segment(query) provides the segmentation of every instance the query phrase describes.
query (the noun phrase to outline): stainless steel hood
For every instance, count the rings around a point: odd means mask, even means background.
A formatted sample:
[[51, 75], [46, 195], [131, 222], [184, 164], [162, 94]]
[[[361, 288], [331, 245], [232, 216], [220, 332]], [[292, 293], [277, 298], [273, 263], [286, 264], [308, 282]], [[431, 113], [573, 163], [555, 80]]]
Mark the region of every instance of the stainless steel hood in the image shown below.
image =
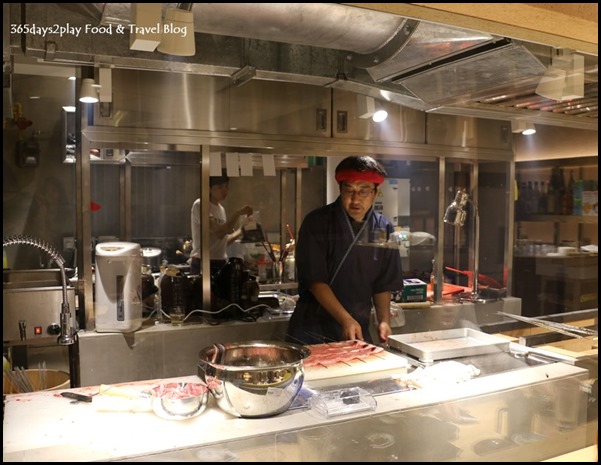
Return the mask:
[[[480, 32], [418, 21], [392, 14], [338, 4], [308, 3], [244, 3], [232, 4], [210, 3], [186, 4], [164, 3], [162, 7], [189, 7], [193, 11], [197, 51], [194, 57], [176, 57], [154, 52], [129, 51], [128, 34], [77, 39], [68, 36], [54, 38], [54, 45], [34, 35], [11, 36], [11, 52], [19, 56], [23, 40], [25, 55], [59, 63], [82, 64], [226, 76], [233, 76], [242, 69], [253, 69], [255, 79], [284, 81], [339, 88], [388, 100], [419, 110], [505, 120], [517, 117], [538, 123], [597, 130], [597, 57], [588, 55], [585, 62], [585, 97], [568, 102], [557, 102], [537, 96], [534, 92], [555, 51], [550, 47], [516, 41]], [[130, 22], [130, 3], [93, 3], [89, 4], [24, 4], [28, 23], [43, 23], [60, 16], [60, 23], [128, 26]], [[18, 22], [22, 10], [12, 8], [11, 23]], [[232, 79], [232, 85], [240, 85], [239, 81]]]

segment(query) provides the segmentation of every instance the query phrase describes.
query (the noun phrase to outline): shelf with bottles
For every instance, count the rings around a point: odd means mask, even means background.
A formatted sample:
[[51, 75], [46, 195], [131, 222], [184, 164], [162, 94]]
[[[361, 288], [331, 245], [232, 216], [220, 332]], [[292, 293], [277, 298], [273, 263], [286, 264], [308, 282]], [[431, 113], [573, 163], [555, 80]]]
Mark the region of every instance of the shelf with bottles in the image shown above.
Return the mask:
[[515, 213], [517, 221], [549, 221], [563, 223], [588, 223], [593, 224], [597, 223], [598, 204], [597, 157], [584, 157], [573, 159], [549, 160], [533, 162], [522, 162], [516, 164], [516, 179], [518, 190], [518, 196]]

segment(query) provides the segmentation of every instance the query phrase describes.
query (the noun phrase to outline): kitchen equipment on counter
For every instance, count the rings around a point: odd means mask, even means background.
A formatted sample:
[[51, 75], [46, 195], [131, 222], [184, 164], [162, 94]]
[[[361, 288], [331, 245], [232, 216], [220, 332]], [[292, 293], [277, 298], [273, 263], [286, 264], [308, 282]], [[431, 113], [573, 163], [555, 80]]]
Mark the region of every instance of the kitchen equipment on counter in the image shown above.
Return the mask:
[[143, 316], [147, 317], [155, 310], [156, 302], [158, 295], [159, 289], [155, 282], [155, 280], [148, 265], [142, 265], [141, 276], [141, 288], [143, 307]]
[[[258, 304], [259, 296], [259, 285], [255, 276], [251, 274], [245, 269], [244, 262], [240, 257], [233, 257], [213, 276], [212, 287], [215, 298], [212, 304], [213, 310], [220, 310], [229, 304], [233, 303], [243, 308], [249, 308]], [[228, 309], [215, 314], [215, 317], [222, 319], [244, 319], [245, 315], [237, 308], [233, 306]]]
[[152, 272], [159, 272], [161, 263], [162, 253], [162, 249], [155, 247], [141, 247], [142, 259], [142, 264], [146, 265], [150, 268]]
[[167, 265], [159, 279], [159, 283], [162, 309], [171, 317], [173, 325], [181, 325], [186, 314], [190, 311], [192, 304], [192, 284], [186, 274], [177, 267], [173, 265]]
[[321, 417], [326, 418], [369, 410], [374, 411], [377, 404], [375, 398], [365, 390], [355, 387], [348, 387], [348, 388], [325, 391], [317, 394], [310, 399], [309, 403], [312, 410]]
[[200, 378], [205, 381], [220, 408], [231, 415], [244, 418], [259, 418], [277, 415], [287, 410], [298, 395], [304, 380], [303, 360], [311, 354], [308, 348], [296, 344], [274, 341], [248, 341], [236, 343], [216, 344], [200, 350], [198, 369]]
[[509, 343], [507, 339], [481, 332], [471, 328], [457, 328], [455, 329], [393, 335], [387, 339], [390, 347], [418, 358], [425, 363], [430, 363], [437, 360], [509, 351]]
[[[47, 343], [55, 340], [61, 329], [61, 307], [63, 299], [63, 293], [60, 269], [34, 269], [30, 270], [3, 270], [3, 342], [42, 342]], [[75, 295], [75, 289], [69, 286], [66, 290], [66, 296], [70, 309], [70, 322], [72, 327], [76, 328]], [[41, 329], [41, 333], [36, 332], [36, 328]]]
[[96, 332], [133, 332], [142, 326], [141, 274], [142, 256], [139, 244], [127, 242], [104, 242], [96, 245], [95, 288], [96, 292], [95, 299]]
[[266, 234], [265, 234], [261, 224], [261, 217], [259, 211], [254, 211], [252, 215], [247, 218], [245, 224], [242, 225], [242, 232], [241, 243], [261, 243], [265, 240]]
[[242, 283], [242, 273], [244, 269], [244, 263], [242, 259], [238, 257], [231, 257], [215, 275], [214, 280], [214, 293], [218, 296], [232, 303], [240, 303], [241, 299]]

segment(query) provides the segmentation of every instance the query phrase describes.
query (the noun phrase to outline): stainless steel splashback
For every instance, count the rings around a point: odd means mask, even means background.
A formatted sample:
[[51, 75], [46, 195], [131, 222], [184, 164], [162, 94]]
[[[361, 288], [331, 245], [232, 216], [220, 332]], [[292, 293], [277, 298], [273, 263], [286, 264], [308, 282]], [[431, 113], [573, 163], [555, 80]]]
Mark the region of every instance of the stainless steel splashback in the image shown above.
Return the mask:
[[318, 110], [328, 111], [330, 104], [330, 90], [325, 88], [284, 82], [254, 81], [239, 87], [233, 86], [229, 77], [207, 76], [187, 74], [155, 72], [119, 69], [113, 71], [113, 113], [108, 117], [103, 117], [97, 112], [94, 125], [120, 127], [203, 130], [288, 135], [329, 136], [329, 118], [318, 117]]

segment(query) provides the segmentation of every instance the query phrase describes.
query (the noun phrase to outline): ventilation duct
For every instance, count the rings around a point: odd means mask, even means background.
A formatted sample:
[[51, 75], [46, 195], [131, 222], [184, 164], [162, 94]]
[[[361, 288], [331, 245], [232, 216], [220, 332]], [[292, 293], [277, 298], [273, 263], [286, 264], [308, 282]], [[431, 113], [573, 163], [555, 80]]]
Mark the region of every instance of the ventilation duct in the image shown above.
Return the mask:
[[[379, 98], [381, 92], [388, 92], [388, 100], [420, 111], [461, 112], [472, 116], [509, 120], [507, 107], [489, 105], [482, 111], [472, 109], [478, 100], [495, 102], [512, 93], [529, 100], [548, 65], [550, 47], [529, 43], [519, 43], [484, 33], [414, 20], [383, 12], [340, 4], [304, 3], [247, 4], [201, 3], [192, 5], [195, 33], [202, 34], [203, 52], [188, 58], [175, 60], [171, 57], [134, 51], [117, 38], [103, 44], [102, 50], [89, 41], [59, 39], [53, 59], [57, 62], [113, 66], [117, 68], [142, 69], [219, 76], [241, 77], [236, 72], [253, 70], [253, 79], [291, 82], [337, 88]], [[105, 3], [100, 4], [25, 4], [28, 21], [43, 22], [57, 12], [51, 10], [58, 5], [66, 9], [68, 22], [77, 25], [101, 15], [98, 25], [118, 24], [129, 27], [131, 4]], [[11, 37], [11, 50], [23, 45], [17, 40], [25, 41], [25, 53], [32, 58], [46, 58], [46, 43], [40, 37], [29, 35], [21, 38]], [[596, 57], [593, 63], [585, 64], [585, 97], [591, 97], [596, 103]], [[563, 125], [569, 115], [550, 111], [541, 116], [551, 124]], [[572, 124], [590, 126], [596, 124], [596, 113], [591, 113], [588, 122], [580, 118]], [[238, 78], [234, 83], [240, 85], [247, 81]], [[161, 4], [163, 11], [174, 4]]]
[[[323, 49], [347, 51], [346, 60], [352, 67], [346, 77], [330, 86], [351, 90], [353, 80], [363, 80], [371, 86], [386, 88], [390, 93], [399, 92], [398, 103], [417, 109], [427, 109], [482, 93], [508, 82], [544, 74], [545, 68], [527, 49], [486, 33], [413, 20], [381, 12], [335, 4], [309, 3], [239, 4], [209, 3], [192, 5], [195, 32], [201, 33], [315, 47]], [[279, 64], [263, 57], [262, 64], [250, 62], [242, 63], [241, 69], [251, 67], [256, 69], [256, 78], [273, 79]], [[120, 4], [106, 3], [103, 14], [105, 18], [118, 18], [130, 13]], [[313, 63], [303, 63], [303, 58], [299, 53], [299, 68], [310, 70]], [[411, 101], [417, 96], [422, 102]], [[279, 73], [279, 79], [286, 73]]]
[[432, 104], [442, 105], [479, 97], [510, 82], [514, 84], [533, 78], [539, 77], [545, 72], [545, 68], [526, 47], [502, 40], [499, 46], [485, 51], [480, 51], [470, 56], [465, 56], [451, 62], [442, 64], [394, 81], [395, 84], [400, 84], [421, 99]]

